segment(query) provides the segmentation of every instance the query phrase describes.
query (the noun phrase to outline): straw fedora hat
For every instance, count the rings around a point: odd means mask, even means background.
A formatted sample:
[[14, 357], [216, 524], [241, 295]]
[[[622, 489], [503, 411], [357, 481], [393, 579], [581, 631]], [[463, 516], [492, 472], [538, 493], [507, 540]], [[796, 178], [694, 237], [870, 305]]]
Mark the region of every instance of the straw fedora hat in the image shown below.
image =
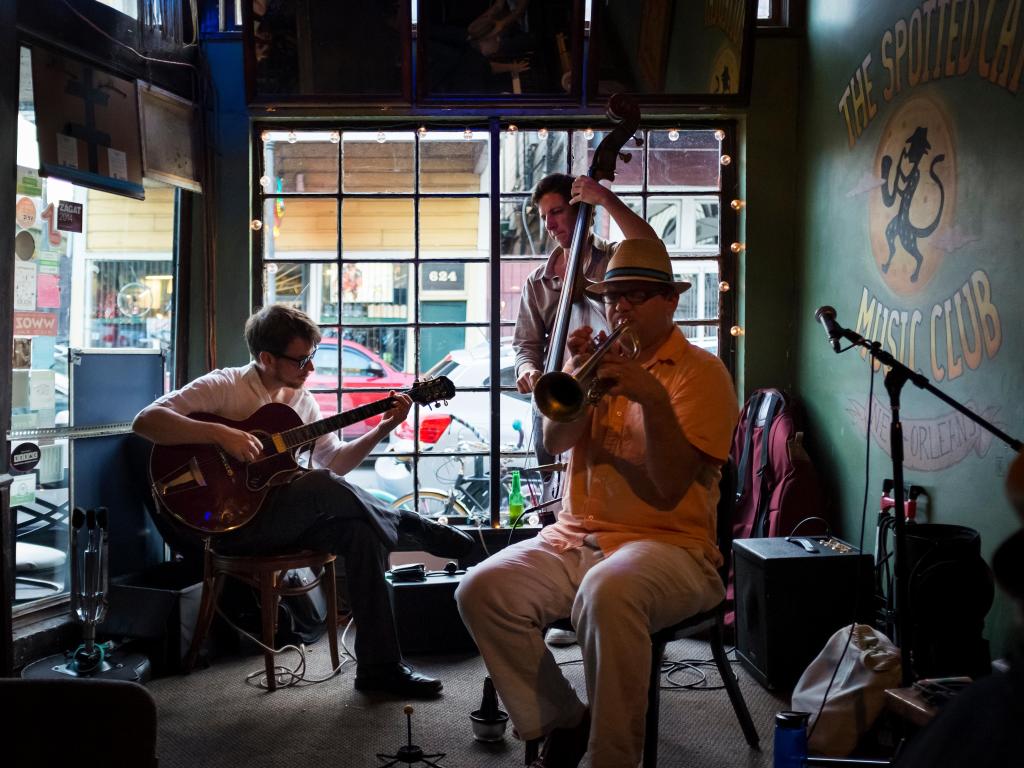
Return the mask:
[[627, 239], [619, 243], [609, 262], [604, 277], [601, 281], [589, 283], [585, 289], [589, 294], [600, 295], [615, 288], [616, 284], [624, 282], [646, 282], [660, 284], [673, 289], [678, 295], [691, 287], [690, 282], [674, 280], [669, 256], [665, 246], [661, 240], [649, 239]]

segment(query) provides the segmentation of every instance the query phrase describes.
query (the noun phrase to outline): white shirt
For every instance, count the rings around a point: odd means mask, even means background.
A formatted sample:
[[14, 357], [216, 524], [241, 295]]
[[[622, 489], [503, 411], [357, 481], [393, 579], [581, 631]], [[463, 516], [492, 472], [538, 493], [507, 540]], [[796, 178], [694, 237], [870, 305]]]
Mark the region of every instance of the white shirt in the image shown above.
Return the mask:
[[[198, 378], [180, 389], [162, 396], [154, 402], [185, 416], [200, 412], [212, 414], [233, 421], [244, 421], [260, 408], [273, 402], [260, 377], [255, 362], [246, 366], [217, 369]], [[305, 425], [322, 419], [319, 407], [314, 397], [306, 389], [297, 389], [294, 397], [286, 404], [294, 410]], [[327, 468], [336, 451], [344, 444], [336, 433], [328, 433], [317, 440], [313, 450], [313, 461], [315, 466]]]

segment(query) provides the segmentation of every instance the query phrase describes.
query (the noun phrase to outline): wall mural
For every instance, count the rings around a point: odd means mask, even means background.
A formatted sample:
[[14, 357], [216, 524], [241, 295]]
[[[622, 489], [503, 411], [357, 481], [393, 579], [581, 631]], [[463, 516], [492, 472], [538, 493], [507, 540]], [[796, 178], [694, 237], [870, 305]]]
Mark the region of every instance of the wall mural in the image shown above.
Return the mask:
[[[1024, 66], [1019, 0], [925, 1], [895, 19], [879, 34], [876, 49], [865, 51], [837, 102], [838, 129], [845, 132], [853, 161], [865, 167], [845, 195], [864, 207], [870, 249], [865, 249], [882, 288], [861, 284], [858, 298], [846, 297], [858, 307], [855, 330], [938, 384], [985, 375], [986, 366], [997, 357], [1004, 341], [1000, 305], [1008, 300], [1006, 286], [995, 286], [985, 266], [997, 246], [984, 236], [983, 220], [958, 210], [961, 167], [957, 112], [943, 100], [943, 89], [926, 85], [948, 78], [973, 79], [972, 87], [999, 90], [1010, 99], [1018, 93]], [[929, 418], [904, 418], [906, 470], [937, 471], [953, 466], [971, 455], [985, 456], [993, 441], [989, 434], [952, 409]], [[872, 402], [872, 436], [879, 447], [889, 453], [889, 404], [884, 394]], [[846, 411], [863, 434], [868, 416], [866, 401], [849, 397]], [[1001, 427], [999, 405], [972, 401], [966, 405]]]

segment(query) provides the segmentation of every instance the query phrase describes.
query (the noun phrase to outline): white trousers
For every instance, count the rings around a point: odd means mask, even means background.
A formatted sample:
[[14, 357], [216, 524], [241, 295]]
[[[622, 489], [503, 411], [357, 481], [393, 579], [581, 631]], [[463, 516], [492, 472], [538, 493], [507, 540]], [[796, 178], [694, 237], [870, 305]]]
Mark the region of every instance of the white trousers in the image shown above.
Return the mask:
[[481, 653], [493, 682], [522, 739], [543, 737], [555, 728], [576, 725], [585, 707], [560, 670], [543, 639], [543, 629], [554, 620], [571, 616], [583, 657], [591, 719], [590, 754], [592, 768], [628, 768], [641, 762], [650, 661], [650, 633], [714, 606], [725, 596], [719, 574], [702, 556], [674, 546], [650, 541], [631, 542], [608, 556], [588, 546], [561, 553], [538, 537], [509, 547], [469, 570], [456, 593], [460, 612]]

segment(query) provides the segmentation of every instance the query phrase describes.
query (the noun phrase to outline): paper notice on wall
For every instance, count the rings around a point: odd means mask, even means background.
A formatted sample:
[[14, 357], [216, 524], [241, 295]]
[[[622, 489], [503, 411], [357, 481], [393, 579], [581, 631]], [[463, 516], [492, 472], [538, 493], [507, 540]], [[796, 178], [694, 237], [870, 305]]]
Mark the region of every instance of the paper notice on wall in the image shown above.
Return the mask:
[[63, 134], [57, 134], [57, 165], [75, 168], [79, 168], [78, 157], [78, 149], [77, 140], [73, 137]]
[[127, 157], [125, 152], [108, 147], [108, 156], [109, 176], [114, 179], [127, 180]]
[[31, 368], [48, 368], [52, 366], [55, 360], [56, 338], [52, 336], [36, 336], [31, 338]]
[[30, 375], [29, 388], [29, 408], [33, 410], [53, 410], [55, 406], [55, 372], [51, 370], [32, 370]]
[[16, 194], [32, 197], [40, 197], [42, 194], [42, 185], [37, 170], [18, 165], [17, 171]]
[[37, 269], [34, 263], [22, 261], [15, 261], [14, 288], [14, 310], [31, 311], [36, 310], [37, 276]]
[[37, 277], [37, 286], [36, 305], [40, 308], [59, 308], [61, 305], [59, 285], [59, 275], [40, 271]]
[[11, 483], [9, 487], [11, 506], [33, 504], [36, 499], [36, 476], [34, 471], [23, 475], [13, 475]]
[[38, 203], [29, 197], [21, 197], [17, 200], [16, 207], [16, 224], [23, 229], [28, 229], [32, 227], [36, 224], [38, 212]]

